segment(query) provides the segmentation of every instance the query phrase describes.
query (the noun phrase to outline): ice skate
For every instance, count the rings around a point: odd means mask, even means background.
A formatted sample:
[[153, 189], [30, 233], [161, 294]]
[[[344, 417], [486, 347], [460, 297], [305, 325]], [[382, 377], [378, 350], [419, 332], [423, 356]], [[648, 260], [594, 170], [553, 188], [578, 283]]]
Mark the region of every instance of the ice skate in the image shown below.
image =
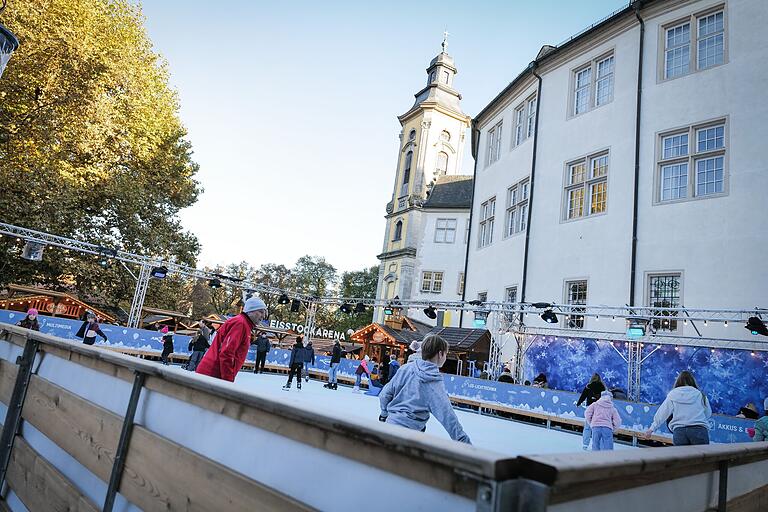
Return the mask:
[[354, 394], [355, 393], [359, 393], [361, 392], [359, 386], [355, 386], [353, 389]]
[[326, 383], [323, 387], [328, 389], [332, 389], [333, 384], [331, 383]]
[[297, 390], [301, 390], [301, 383], [299, 380], [297, 383]]
[[332, 389], [337, 391], [338, 387], [337, 383], [333, 383], [332, 385]]
[[281, 388], [285, 391], [289, 391], [290, 389], [290, 383], [289, 383], [285, 385]]

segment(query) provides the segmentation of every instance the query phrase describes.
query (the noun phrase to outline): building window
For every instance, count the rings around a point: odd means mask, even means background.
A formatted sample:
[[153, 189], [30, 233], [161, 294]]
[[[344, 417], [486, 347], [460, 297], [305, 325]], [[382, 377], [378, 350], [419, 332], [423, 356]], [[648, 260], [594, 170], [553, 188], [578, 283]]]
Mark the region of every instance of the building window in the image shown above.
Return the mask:
[[535, 96], [528, 99], [517, 107], [514, 112], [514, 134], [512, 144], [514, 148], [533, 135], [535, 124], [535, 119], [537, 104]]
[[408, 151], [406, 154], [405, 162], [404, 166], [403, 177], [400, 196], [404, 196], [408, 195], [409, 184], [413, 153], [412, 151]]
[[448, 154], [442, 151], [437, 154], [437, 162], [435, 170], [435, 176], [442, 176], [447, 173], [448, 161]]
[[397, 241], [401, 240], [402, 236], [402, 230], [403, 224], [401, 220], [398, 220], [395, 225], [394, 236], [393, 241]]
[[724, 10], [699, 15], [695, 15], [688, 18], [664, 29], [664, 79], [671, 79], [686, 75], [695, 70], [702, 70], [725, 63], [725, 33]]
[[[565, 286], [566, 304], [575, 306], [586, 305], [587, 301], [587, 280], [575, 280], [573, 281], [566, 281]], [[566, 326], [570, 328], [576, 328], [580, 329], [584, 327], [584, 316], [577, 313], [583, 313], [586, 308], [571, 308], [571, 314], [565, 316]]]
[[533, 97], [527, 101], [527, 126], [526, 130], [527, 132], [526, 137], [532, 137], [534, 132], [537, 103], [537, 98]]
[[458, 295], [462, 295], [464, 292], [464, 273], [460, 272], [458, 276], [458, 282], [457, 291]]
[[409, 132], [409, 141], [411, 141], [415, 140], [416, 135], [416, 131], [417, 130], [413, 129]]
[[435, 243], [454, 243], [456, 234], [457, 223], [457, 219], [449, 219], [439, 218], [436, 222], [435, 238], [434, 239]]
[[527, 225], [528, 196], [529, 182], [527, 178], [509, 188], [507, 192], [507, 200], [505, 230], [505, 237], [524, 231]]
[[594, 60], [588, 64], [574, 72], [573, 82], [574, 86], [572, 99], [573, 103], [572, 110], [574, 116], [578, 115], [610, 102], [613, 98], [615, 57], [611, 54]]
[[[517, 287], [515, 286], [505, 288], [504, 302], [511, 303], [517, 303]], [[505, 313], [508, 322], [514, 321], [514, 313], [509, 313]]]
[[429, 83], [433, 83], [435, 81], [436, 75], [434, 71], [430, 73], [429, 78]]
[[425, 293], [440, 293], [442, 290], [443, 276], [443, 272], [423, 271], [422, 276], [421, 291]]
[[726, 171], [725, 167], [726, 141], [725, 121], [721, 120], [701, 126], [693, 126], [671, 133], [665, 133], [660, 136], [658, 162], [658, 183], [656, 200], [661, 202], [716, 195], [725, 193]]
[[479, 226], [480, 228], [479, 232], [478, 245], [481, 248], [490, 245], [493, 241], [493, 233], [495, 214], [495, 204], [496, 198], [494, 197], [481, 204], [481, 213]]
[[501, 148], [502, 122], [500, 122], [488, 131], [488, 153], [486, 165], [490, 165], [500, 158]]
[[676, 331], [678, 327], [677, 312], [665, 308], [676, 308], [680, 307], [681, 299], [681, 274], [677, 273], [672, 273], [668, 274], [653, 274], [648, 276], [648, 298], [649, 306], [653, 308], [659, 308], [653, 310], [653, 316], [662, 318], [654, 318], [652, 325], [658, 331]]
[[607, 180], [609, 168], [609, 157], [608, 152], [589, 156], [567, 164], [567, 174], [565, 180], [565, 193], [564, 220], [571, 220], [606, 212], [607, 205]]
[[449, 83], [449, 81], [450, 75], [448, 71], [443, 71], [443, 81], [447, 86]]

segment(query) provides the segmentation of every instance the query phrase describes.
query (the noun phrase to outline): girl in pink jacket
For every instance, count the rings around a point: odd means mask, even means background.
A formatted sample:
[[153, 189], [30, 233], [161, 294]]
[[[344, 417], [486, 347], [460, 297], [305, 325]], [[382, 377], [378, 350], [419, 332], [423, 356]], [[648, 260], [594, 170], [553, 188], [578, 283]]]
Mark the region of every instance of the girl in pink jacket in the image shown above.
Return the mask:
[[603, 391], [599, 400], [587, 407], [585, 414], [585, 419], [589, 424], [592, 430], [592, 451], [613, 450], [613, 431], [621, 425], [621, 419], [617, 410], [613, 404], [612, 399], [612, 394], [608, 391]]

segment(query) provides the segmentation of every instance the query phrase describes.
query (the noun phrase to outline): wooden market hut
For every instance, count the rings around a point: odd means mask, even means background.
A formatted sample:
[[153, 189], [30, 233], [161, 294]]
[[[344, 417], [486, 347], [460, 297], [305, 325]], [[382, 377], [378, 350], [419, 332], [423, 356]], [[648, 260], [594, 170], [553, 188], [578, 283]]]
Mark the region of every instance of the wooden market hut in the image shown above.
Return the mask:
[[37, 309], [41, 315], [72, 319], [81, 319], [86, 311], [91, 311], [97, 315], [100, 321], [113, 324], [117, 322], [116, 316], [107, 312], [102, 308], [94, 306], [70, 294], [37, 287], [9, 284], [7, 290], [7, 295], [0, 300], [0, 309], [24, 312], [31, 308]]
[[363, 345], [360, 357], [367, 355], [372, 359], [379, 362], [394, 353], [401, 363], [405, 361], [408, 348], [412, 341], [421, 341], [433, 327], [404, 316], [391, 316], [386, 318], [385, 324], [371, 323], [351, 335], [350, 340]]
[[436, 334], [443, 338], [449, 345], [448, 359], [443, 367], [443, 372], [466, 375], [469, 361], [475, 361], [475, 367], [481, 369], [489, 357], [491, 340], [491, 333], [486, 329], [458, 328], [454, 327], [436, 327], [429, 334]]
[[182, 320], [188, 319], [188, 315], [182, 312], [148, 307], [144, 306], [141, 311], [147, 315], [142, 318], [141, 327], [145, 329], [158, 330], [167, 325], [170, 331], [176, 332], [183, 330], [188, 330], [189, 326], [183, 323]]

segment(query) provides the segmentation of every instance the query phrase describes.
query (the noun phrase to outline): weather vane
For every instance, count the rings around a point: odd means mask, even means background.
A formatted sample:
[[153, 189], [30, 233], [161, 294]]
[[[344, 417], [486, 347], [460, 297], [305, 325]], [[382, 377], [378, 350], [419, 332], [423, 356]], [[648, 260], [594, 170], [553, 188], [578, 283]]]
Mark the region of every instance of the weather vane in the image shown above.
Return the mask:
[[450, 35], [446, 27], [446, 29], [443, 34], [442, 49], [443, 53], [447, 53], [448, 40], [448, 36]]

